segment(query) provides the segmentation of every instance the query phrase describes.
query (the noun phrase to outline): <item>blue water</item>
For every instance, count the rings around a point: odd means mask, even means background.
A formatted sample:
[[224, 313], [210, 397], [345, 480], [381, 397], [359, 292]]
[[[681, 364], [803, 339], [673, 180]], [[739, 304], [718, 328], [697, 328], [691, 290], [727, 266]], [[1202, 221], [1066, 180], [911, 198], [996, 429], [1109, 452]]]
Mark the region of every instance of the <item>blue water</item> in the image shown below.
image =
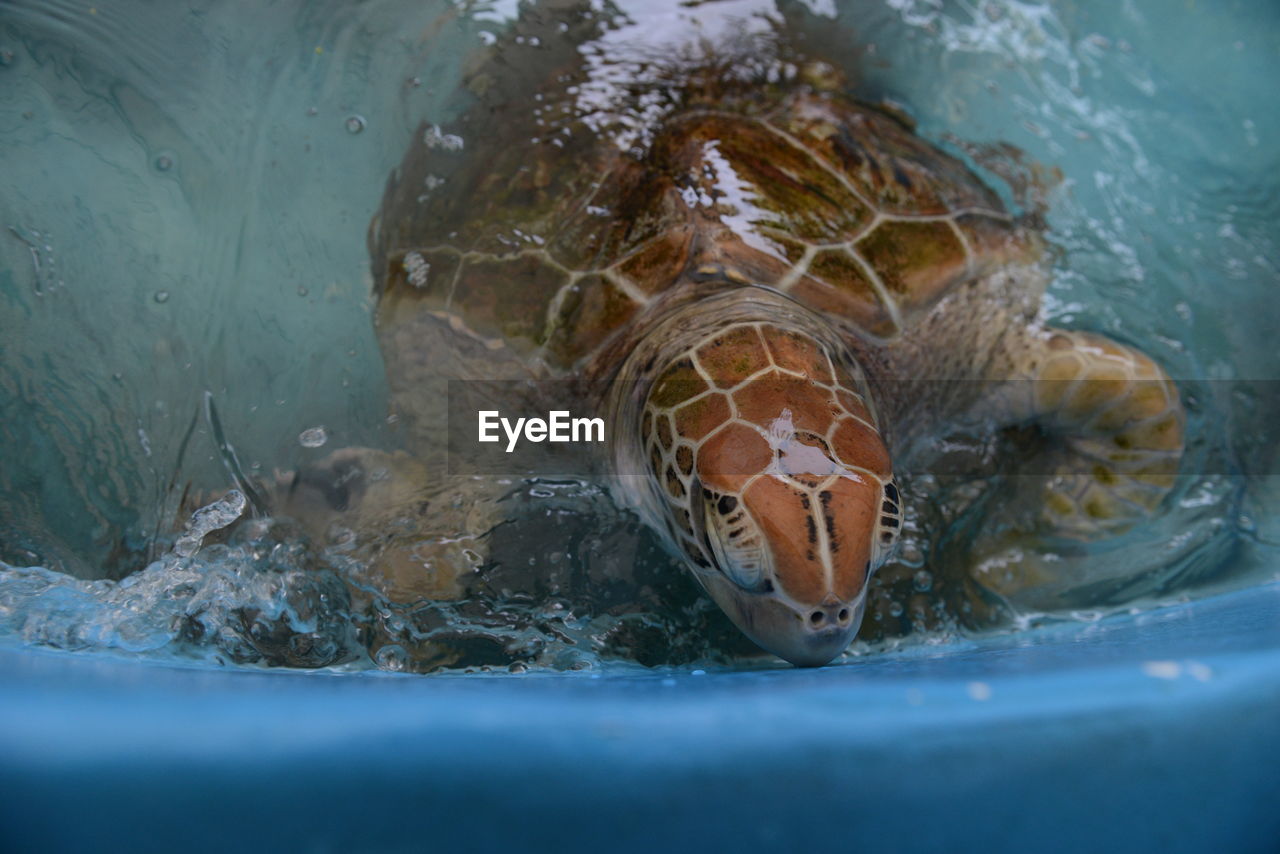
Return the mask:
[[[183, 492], [212, 495], [232, 485], [202, 406], [208, 392], [245, 471], [265, 477], [347, 445], [397, 446], [371, 323], [365, 228], [420, 119], [447, 127], [466, 57], [493, 42], [515, 4], [285, 2], [247, 14], [238, 3], [0, 3], [0, 561], [0, 636], [13, 643], [251, 663], [414, 669], [408, 641], [366, 651], [357, 635], [371, 626], [394, 639], [413, 635], [413, 620], [477, 621], [475, 614], [365, 610], [344, 590], [342, 551], [277, 550], [251, 529], [183, 564], [168, 550], [192, 506], [179, 507]], [[1101, 573], [1151, 568], [1126, 605], [1138, 607], [1274, 578], [1279, 537], [1275, 399], [1265, 382], [1280, 379], [1273, 340], [1280, 210], [1280, 113], [1270, 108], [1270, 90], [1280, 75], [1280, 15], [1272, 3], [1134, 2], [810, 2], [802, 5], [811, 23], [861, 57], [860, 93], [902, 104], [928, 139], [973, 160], [1012, 203], [1033, 206], [997, 176], [1044, 166], [1048, 233], [1057, 250], [1047, 308], [1050, 319], [1140, 344], [1191, 392], [1192, 465], [1164, 516], [1112, 552], [1089, 556]], [[872, 591], [862, 653], [898, 643], [953, 641], [981, 628], [925, 596], [966, 541], [939, 529], [962, 499], [922, 481], [908, 548]], [[680, 571], [630, 519], [617, 517], [587, 484], [529, 489], [558, 523], [530, 530], [528, 550], [551, 571], [581, 575], [629, 569]], [[598, 667], [606, 651], [591, 639], [615, 626], [569, 597], [561, 614], [517, 603], [515, 621], [476, 624], [524, 658], [552, 668]], [[697, 663], [715, 650], [680, 645], [718, 627], [689, 586], [640, 627], [664, 638], [654, 660]], [[622, 2], [642, 32], [678, 18], [773, 10], [774, 3], [742, 0], [696, 7]], [[1118, 605], [1109, 601], [1067, 617], [1092, 621]], [[1025, 612], [994, 626], [1005, 630], [1042, 619]], [[991, 147], [1004, 141], [1026, 153], [1021, 160]], [[299, 437], [323, 426], [324, 447]]]
[[338, 677], [293, 671], [237, 672], [0, 649], [0, 747], [0, 825], [14, 850], [222, 851], [238, 849], [333, 851], [598, 851], [603, 839], [611, 852], [820, 849], [836, 841], [854, 850], [1077, 852], [1095, 850], [1272, 853], [1279, 830], [1280, 760], [1280, 585], [1273, 584], [1089, 625], [1062, 625], [953, 648], [914, 646], [843, 667], [746, 672], [664, 671], [629, 674], [397, 677], [374, 671]]

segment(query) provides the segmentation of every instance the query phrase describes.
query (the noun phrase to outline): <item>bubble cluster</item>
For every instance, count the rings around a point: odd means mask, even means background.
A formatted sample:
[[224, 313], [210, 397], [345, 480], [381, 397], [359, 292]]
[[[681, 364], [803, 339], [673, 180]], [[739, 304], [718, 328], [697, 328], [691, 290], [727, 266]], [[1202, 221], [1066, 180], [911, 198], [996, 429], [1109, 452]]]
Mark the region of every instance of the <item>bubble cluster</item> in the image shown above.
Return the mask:
[[447, 152], [460, 152], [464, 146], [464, 141], [460, 136], [443, 133], [438, 125], [433, 124], [428, 126], [423, 136], [423, 143], [430, 149], [436, 149]]

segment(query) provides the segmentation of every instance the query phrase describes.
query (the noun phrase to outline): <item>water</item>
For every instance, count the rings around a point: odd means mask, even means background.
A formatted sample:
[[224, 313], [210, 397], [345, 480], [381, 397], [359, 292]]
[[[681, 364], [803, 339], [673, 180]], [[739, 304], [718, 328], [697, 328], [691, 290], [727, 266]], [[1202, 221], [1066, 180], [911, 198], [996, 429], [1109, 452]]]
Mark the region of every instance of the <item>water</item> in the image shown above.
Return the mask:
[[[455, 93], [470, 53], [496, 41], [515, 4], [288, 2], [246, 18], [235, 4], [207, 2], [181, 8], [9, 2], [0, 6], [0, 554], [0, 635], [10, 642], [253, 664], [429, 670], [444, 667], [595, 669], [611, 661], [720, 665], [749, 651], [650, 534], [587, 481], [513, 482], [501, 501], [460, 491], [401, 539], [427, 538], [437, 546], [420, 559], [460, 569], [468, 603], [444, 604], [388, 595], [388, 579], [369, 577], [364, 543], [352, 526], [318, 531], [255, 516], [252, 493], [230, 527], [228, 505], [193, 516], [229, 488], [265, 481], [345, 447], [399, 447], [371, 325], [365, 228], [419, 121], [430, 121], [439, 143], [469, 144], [449, 134]], [[1011, 203], [1043, 208], [1056, 253], [1048, 317], [1139, 344], [1182, 380], [1189, 397], [1192, 465], [1162, 519], [1122, 540], [1073, 559], [1107, 583], [1074, 619], [1272, 577], [1279, 540], [1276, 472], [1274, 343], [1280, 115], [1266, 107], [1268, 87], [1280, 70], [1280, 16], [1268, 2], [1169, 5], [1165, 2], [811, 2], [786, 7], [860, 60], [859, 92], [903, 105], [926, 138], [973, 159]], [[935, 642], [1044, 620], [1036, 610], [1011, 612], [972, 589], [961, 569], [992, 501], [972, 484], [922, 476], [903, 486], [911, 499], [902, 554], [876, 577], [856, 655], [891, 645]], [[622, 3], [643, 34], [692, 13], [714, 28], [720, 14], [774, 8], [745, 0], [681, 12], [678, 4]], [[485, 542], [496, 565], [481, 567], [471, 542], [497, 520], [515, 518]]]

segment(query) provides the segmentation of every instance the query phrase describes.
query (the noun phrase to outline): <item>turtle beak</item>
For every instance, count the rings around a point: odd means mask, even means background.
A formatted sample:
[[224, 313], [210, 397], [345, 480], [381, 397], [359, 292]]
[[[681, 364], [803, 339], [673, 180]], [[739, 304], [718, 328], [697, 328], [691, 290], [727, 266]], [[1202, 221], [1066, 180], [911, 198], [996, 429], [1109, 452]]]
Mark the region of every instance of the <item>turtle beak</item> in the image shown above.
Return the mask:
[[[857, 633], [863, 614], [882, 487], [877, 478], [851, 471], [842, 476], [817, 479], [810, 485], [770, 474], [755, 479], [742, 491], [741, 512], [726, 518], [708, 518], [703, 530], [716, 566], [698, 573], [709, 593], [738, 626], [758, 645], [794, 664], [808, 667], [826, 664], [842, 652]], [[729, 541], [725, 529], [737, 525], [752, 531], [744, 540]]]
[[805, 667], [821, 666], [830, 662], [846, 649], [857, 633], [863, 617], [865, 600], [865, 588], [853, 602], [841, 602], [832, 598], [811, 609], [798, 609], [791, 604], [765, 593], [755, 593], [743, 590], [722, 574], [713, 572], [700, 575], [704, 588], [737, 626], [760, 647], [794, 665]]

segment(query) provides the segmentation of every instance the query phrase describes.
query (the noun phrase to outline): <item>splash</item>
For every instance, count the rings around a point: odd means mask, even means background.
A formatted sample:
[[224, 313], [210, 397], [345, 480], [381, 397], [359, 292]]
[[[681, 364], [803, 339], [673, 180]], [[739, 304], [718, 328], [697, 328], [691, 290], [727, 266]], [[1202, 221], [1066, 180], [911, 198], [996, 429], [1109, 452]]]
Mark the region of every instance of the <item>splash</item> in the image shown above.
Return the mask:
[[208, 662], [301, 667], [321, 667], [357, 660], [362, 652], [355, 640], [346, 587], [333, 571], [317, 561], [301, 540], [270, 538], [273, 522], [257, 520], [246, 531], [246, 541], [201, 547], [206, 537], [229, 526], [245, 509], [245, 496], [235, 491], [195, 512], [170, 552], [122, 580], [83, 581], [42, 567], [14, 567], [0, 562], [0, 638], [69, 651], [94, 650], [200, 660]]

